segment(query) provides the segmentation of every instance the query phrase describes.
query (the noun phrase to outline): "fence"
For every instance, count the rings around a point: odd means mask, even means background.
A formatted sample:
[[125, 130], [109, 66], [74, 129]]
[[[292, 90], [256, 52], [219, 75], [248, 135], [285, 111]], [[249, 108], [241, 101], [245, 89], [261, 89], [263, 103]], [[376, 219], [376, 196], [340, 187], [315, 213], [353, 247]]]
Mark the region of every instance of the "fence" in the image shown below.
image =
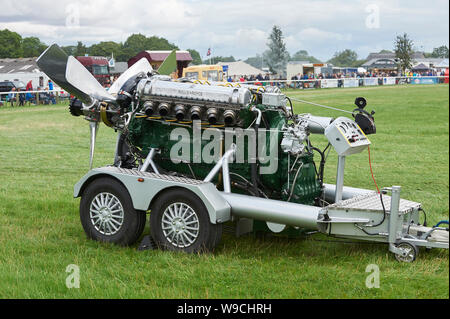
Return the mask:
[[[236, 82], [236, 84], [240, 83], [247, 84], [252, 84], [277, 86], [281, 88], [306, 89], [329, 88], [345, 88], [386, 85], [423, 84], [428, 84], [449, 83], [449, 75], [445, 76], [432, 76], [410, 77], [378, 77], [356, 78], [324, 79], [285, 80], [273, 80]], [[59, 90], [44, 91], [26, 91], [0, 92], [0, 105], [8, 103], [12, 106], [23, 105], [27, 103], [40, 104], [58, 103], [64, 99], [68, 99], [69, 95], [65, 91]]]
[[314, 79], [292, 80], [279, 80], [247, 81], [240, 83], [249, 84], [253, 84], [277, 86], [281, 88], [307, 89], [328, 88], [347, 88], [367, 86], [392, 85], [415, 84], [428, 84], [449, 83], [449, 76], [432, 76], [410, 77], [376, 77], [354, 78], [324, 79]]
[[4, 105], [8, 104], [12, 106], [16, 106], [30, 104], [54, 104], [59, 103], [64, 100], [69, 99], [69, 95], [66, 91], [60, 90], [21, 91], [0, 92], [0, 107], [3, 103]]

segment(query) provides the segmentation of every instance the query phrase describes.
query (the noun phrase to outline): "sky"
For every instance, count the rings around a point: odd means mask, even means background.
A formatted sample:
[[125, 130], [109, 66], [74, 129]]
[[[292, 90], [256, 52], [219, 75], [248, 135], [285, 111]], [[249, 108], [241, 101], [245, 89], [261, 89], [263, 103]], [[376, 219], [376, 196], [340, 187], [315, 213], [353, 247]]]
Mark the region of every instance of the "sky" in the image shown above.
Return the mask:
[[210, 46], [214, 56], [233, 56], [239, 60], [262, 53], [267, 47], [266, 43], [273, 25], [278, 25], [282, 30], [287, 49], [292, 54], [300, 50], [307, 50], [309, 54], [325, 61], [331, 58], [334, 53], [348, 48], [357, 51], [359, 58], [366, 58], [370, 52], [377, 52], [383, 49], [393, 49], [395, 36], [406, 32], [414, 42], [416, 50], [431, 52], [434, 47], [449, 44], [449, 0], [339, 0], [281, 0], [275, 1], [255, 0], [145, 0], [83, 0], [77, 1], [55, 0], [2, 0], [0, 6], [0, 29], [7, 29], [20, 33], [23, 37], [38, 36], [45, 44], [73, 45], [80, 41], [89, 45], [103, 41], [124, 42], [128, 36], [134, 33], [164, 37], [182, 49], [196, 49], [204, 58]]

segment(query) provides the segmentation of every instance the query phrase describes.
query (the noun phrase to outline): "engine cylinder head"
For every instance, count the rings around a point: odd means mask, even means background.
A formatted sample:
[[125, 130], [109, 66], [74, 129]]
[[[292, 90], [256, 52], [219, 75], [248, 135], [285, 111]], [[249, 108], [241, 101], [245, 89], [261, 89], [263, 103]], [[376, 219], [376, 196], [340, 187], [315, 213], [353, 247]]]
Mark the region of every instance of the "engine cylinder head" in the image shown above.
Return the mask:
[[213, 125], [217, 123], [219, 115], [218, 110], [215, 108], [209, 108], [207, 111], [207, 117], [209, 124]]
[[202, 108], [199, 106], [192, 106], [190, 110], [190, 118], [192, 121], [197, 120], [201, 120]]
[[149, 101], [148, 101], [144, 103], [143, 108], [144, 112], [147, 116], [151, 116], [154, 115], [155, 112], [154, 107], [155, 106], [153, 102]]
[[185, 118], [186, 110], [185, 106], [181, 104], [177, 104], [174, 109], [176, 119], [180, 121], [184, 119]]
[[232, 126], [236, 124], [236, 115], [235, 111], [231, 110], [227, 110], [223, 113], [224, 119], [225, 125]]
[[170, 109], [170, 105], [166, 103], [161, 103], [158, 108], [158, 112], [160, 116], [167, 116], [169, 113]]

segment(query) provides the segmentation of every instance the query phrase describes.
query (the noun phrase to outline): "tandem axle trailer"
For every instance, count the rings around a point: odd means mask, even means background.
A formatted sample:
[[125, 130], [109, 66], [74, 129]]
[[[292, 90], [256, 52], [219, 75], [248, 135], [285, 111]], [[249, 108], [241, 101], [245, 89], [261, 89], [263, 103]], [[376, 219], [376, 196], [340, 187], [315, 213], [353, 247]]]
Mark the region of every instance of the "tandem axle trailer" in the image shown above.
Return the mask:
[[[137, 212], [145, 212], [151, 209], [151, 214], [162, 215], [158, 225], [152, 225], [153, 237], [167, 248], [173, 247], [183, 247], [183, 243], [199, 239], [201, 225], [220, 225], [227, 222], [248, 219], [266, 222], [269, 229], [278, 232], [288, 226], [316, 231], [332, 236], [360, 240], [386, 243], [398, 261], [411, 262], [416, 259], [419, 247], [449, 249], [448, 227], [426, 227], [419, 224], [421, 204], [400, 198], [401, 186], [394, 186], [383, 189], [383, 194], [368, 190], [343, 186], [341, 192], [342, 200], [323, 207], [319, 207], [244, 195], [229, 192], [229, 185], [224, 185], [225, 191], [219, 191], [211, 181], [176, 177], [138, 170], [125, 169], [112, 166], [92, 169], [75, 185], [74, 197], [82, 196], [87, 188], [99, 180], [109, 180], [111, 185], [119, 185], [128, 193], [131, 206]], [[222, 169], [224, 183], [229, 183], [228, 170], [228, 163], [234, 152], [228, 152], [217, 164], [211, 173], [210, 179]], [[105, 208], [103, 217], [89, 219], [93, 223], [97, 222], [114, 228], [114, 207], [109, 208], [106, 199], [102, 204]], [[324, 196], [331, 201], [336, 193], [336, 186], [324, 184]], [[153, 211], [160, 209], [159, 200], [166, 197], [169, 204], [162, 207], [165, 212]], [[200, 210], [204, 209], [207, 214], [202, 214], [193, 208], [192, 202], [199, 204]], [[95, 196], [90, 208], [95, 211]], [[111, 192], [121, 192], [119, 187]], [[97, 193], [102, 194], [103, 190], [99, 188]], [[111, 201], [111, 205], [117, 205], [116, 201]], [[205, 243], [206, 247], [216, 243]], [[210, 238], [211, 242], [217, 238]]]

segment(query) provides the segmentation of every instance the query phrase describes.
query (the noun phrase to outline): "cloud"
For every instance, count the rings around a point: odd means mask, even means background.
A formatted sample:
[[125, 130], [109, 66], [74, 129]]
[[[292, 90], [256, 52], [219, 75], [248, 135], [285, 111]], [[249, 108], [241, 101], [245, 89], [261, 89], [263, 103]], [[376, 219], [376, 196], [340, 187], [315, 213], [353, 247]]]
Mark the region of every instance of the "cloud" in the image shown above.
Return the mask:
[[[349, 1], [327, 0], [270, 1], [266, 0], [254, 0], [242, 1], [238, 0], [218, 1], [196, 0], [159, 0], [145, 1], [131, 0], [127, 1], [113, 0], [61, 0], [56, 2], [48, 0], [2, 0], [2, 9], [0, 13], [0, 29], [8, 28], [25, 36], [37, 36], [47, 43], [56, 42], [63, 45], [74, 44], [79, 41], [89, 44], [110, 40], [122, 42], [133, 33], [162, 36], [184, 49], [193, 48], [204, 54], [211, 45], [214, 55], [232, 55], [238, 58], [252, 56], [265, 50], [268, 36], [273, 25], [278, 25], [282, 29], [287, 47], [291, 54], [303, 49], [324, 60], [330, 58], [334, 52], [348, 48], [357, 51], [360, 57], [364, 57], [370, 52], [381, 48], [392, 49], [394, 39], [397, 34], [407, 32], [413, 39], [417, 47], [430, 51], [434, 47], [448, 43], [448, 14], [449, 4], [448, 0], [437, 0], [426, 2], [419, 0], [353, 0]], [[379, 8], [379, 28], [368, 28], [366, 24], [367, 15], [371, 13], [366, 11], [369, 5]], [[79, 27], [70, 27], [66, 23], [74, 12], [74, 7], [79, 13]]]

